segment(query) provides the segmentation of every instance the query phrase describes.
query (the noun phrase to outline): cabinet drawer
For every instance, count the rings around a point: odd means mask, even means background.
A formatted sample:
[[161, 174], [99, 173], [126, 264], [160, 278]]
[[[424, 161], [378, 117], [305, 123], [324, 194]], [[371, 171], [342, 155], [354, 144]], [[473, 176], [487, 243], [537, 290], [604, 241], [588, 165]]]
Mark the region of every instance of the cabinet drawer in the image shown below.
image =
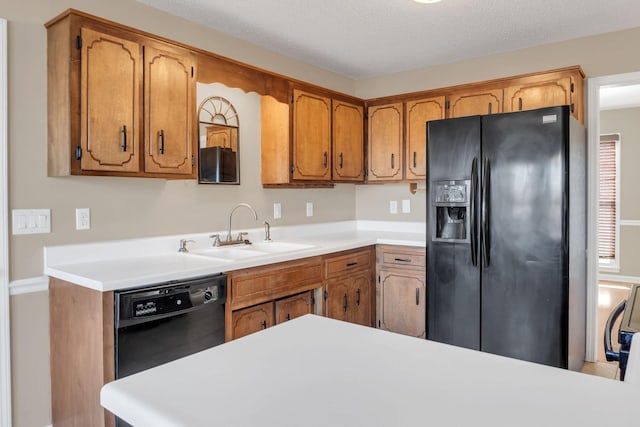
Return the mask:
[[297, 292], [322, 286], [322, 264], [320, 258], [314, 258], [305, 262], [294, 262], [281, 264], [277, 267], [260, 267], [231, 273], [231, 304], [234, 309], [272, 299], [290, 295]]
[[343, 255], [333, 257], [326, 259], [326, 272], [327, 278], [338, 276], [347, 272], [356, 270], [367, 269], [371, 267], [372, 262], [371, 249], [367, 247], [367, 249], [354, 252]]
[[404, 247], [382, 246], [378, 248], [378, 261], [381, 266], [393, 268], [394, 267], [406, 267], [418, 269], [424, 269], [426, 264], [426, 249], [422, 248]]

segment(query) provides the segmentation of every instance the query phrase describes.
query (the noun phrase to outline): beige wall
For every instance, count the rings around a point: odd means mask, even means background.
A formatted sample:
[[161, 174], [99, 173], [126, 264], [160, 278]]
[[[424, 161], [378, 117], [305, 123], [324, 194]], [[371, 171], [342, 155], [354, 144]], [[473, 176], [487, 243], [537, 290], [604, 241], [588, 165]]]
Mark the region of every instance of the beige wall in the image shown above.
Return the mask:
[[[638, 184], [640, 180], [640, 169], [637, 164], [640, 157], [640, 107], [615, 110], [605, 110], [600, 113], [600, 125], [602, 134], [621, 133], [620, 152], [620, 221], [640, 221], [640, 188]], [[640, 264], [638, 260], [640, 253], [640, 226], [620, 224], [620, 270], [618, 275], [640, 277]]]
[[[364, 186], [340, 185], [331, 190], [263, 190], [259, 184], [258, 138], [241, 140], [242, 182], [241, 186], [200, 186], [191, 181], [89, 177], [47, 178], [46, 172], [46, 34], [43, 23], [67, 8], [71, 7], [277, 72], [336, 90], [367, 98], [578, 64], [591, 76], [640, 70], [640, 58], [635, 50], [640, 40], [640, 29], [484, 58], [357, 82], [303, 64], [146, 7], [132, 0], [69, 0], [52, 2], [47, 0], [0, 0], [0, 14], [9, 21], [9, 208], [52, 208], [52, 234], [10, 237], [11, 279], [15, 280], [42, 275], [42, 247], [48, 245], [167, 234], [198, 232], [225, 227], [227, 210], [238, 201], [250, 201], [262, 218], [270, 218], [272, 201], [282, 202], [284, 218], [273, 225], [348, 219], [384, 219], [417, 221], [425, 218], [425, 194], [410, 195], [407, 185]], [[43, 292], [11, 297], [14, 427], [41, 427], [50, 420], [49, 387], [47, 294]], [[92, 230], [79, 232], [73, 229], [75, 207], [90, 207], [92, 215]], [[388, 201], [411, 199], [412, 214], [388, 215]], [[305, 201], [315, 201], [315, 216], [309, 219], [304, 216]], [[242, 122], [241, 134], [256, 132], [256, 124]], [[254, 223], [238, 215], [238, 226], [247, 227]]]

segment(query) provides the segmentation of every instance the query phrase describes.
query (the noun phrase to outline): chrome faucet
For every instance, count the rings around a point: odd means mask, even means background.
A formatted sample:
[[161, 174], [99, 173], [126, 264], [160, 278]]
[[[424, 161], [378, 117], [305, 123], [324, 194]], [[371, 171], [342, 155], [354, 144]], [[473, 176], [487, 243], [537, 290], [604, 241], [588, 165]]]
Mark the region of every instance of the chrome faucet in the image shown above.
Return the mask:
[[232, 237], [231, 228], [233, 212], [240, 207], [244, 207], [250, 210], [253, 214], [256, 221], [258, 216], [255, 210], [247, 203], [239, 203], [230, 211], [228, 221], [228, 229], [226, 238], [225, 242], [218, 239], [218, 244], [222, 246], [226, 245], [241, 244], [248, 244], [252, 243], [247, 239], [244, 239], [245, 232], [241, 232], [238, 234], [238, 238], [234, 240]]

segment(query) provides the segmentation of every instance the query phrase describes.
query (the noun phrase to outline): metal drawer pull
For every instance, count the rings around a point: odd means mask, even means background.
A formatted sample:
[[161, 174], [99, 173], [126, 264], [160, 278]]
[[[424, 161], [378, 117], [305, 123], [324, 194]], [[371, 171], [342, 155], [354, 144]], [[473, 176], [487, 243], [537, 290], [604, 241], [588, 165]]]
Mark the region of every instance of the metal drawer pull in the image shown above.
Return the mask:
[[416, 288], [416, 305], [419, 305], [419, 288]]
[[354, 266], [358, 264], [358, 262], [349, 262], [351, 263], [347, 263], [346, 266], [346, 267], [350, 267]]
[[401, 262], [410, 263], [411, 261], [411, 259], [399, 258], [398, 258], [393, 259], [397, 262]]

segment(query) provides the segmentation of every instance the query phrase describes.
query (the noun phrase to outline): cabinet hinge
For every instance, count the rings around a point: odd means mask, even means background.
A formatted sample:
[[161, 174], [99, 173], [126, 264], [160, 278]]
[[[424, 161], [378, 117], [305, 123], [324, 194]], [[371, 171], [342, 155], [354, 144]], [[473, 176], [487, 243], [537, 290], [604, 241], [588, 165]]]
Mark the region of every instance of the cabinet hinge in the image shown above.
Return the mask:
[[367, 119], [368, 119], [368, 112], [365, 112], [364, 114], [364, 118]]
[[195, 158], [196, 157], [192, 156], [191, 161], [192, 166], [196, 165], [195, 164]]
[[294, 172], [294, 165], [292, 164], [290, 168], [290, 173], [293, 174]]
[[76, 49], [81, 49], [82, 47], [82, 39], [80, 35], [79, 34], [76, 38]]
[[193, 79], [194, 75], [194, 68], [192, 65], [191, 70], [191, 76]]
[[381, 281], [381, 278], [379, 274], [378, 276], [378, 281], [379, 285]]
[[570, 109], [571, 113], [574, 113], [575, 107], [575, 106], [573, 103], [570, 105]]
[[291, 98], [291, 103], [294, 103], [294, 96], [292, 93]]
[[445, 103], [445, 109], [449, 109], [450, 108], [450, 104], [449, 100], [446, 100]]
[[572, 82], [570, 86], [570, 90], [573, 94], [574, 90], [574, 83]]
[[76, 160], [80, 160], [82, 156], [82, 150], [81, 146], [77, 146], [75, 152], [75, 156]]
[[381, 326], [381, 322], [382, 321], [378, 320], [378, 328], [382, 327]]
[[328, 298], [328, 291], [326, 290], [324, 290], [323, 295], [324, 300], [326, 301]]
[[310, 300], [310, 303], [313, 307], [315, 304], [315, 296], [313, 294], [312, 292]]

